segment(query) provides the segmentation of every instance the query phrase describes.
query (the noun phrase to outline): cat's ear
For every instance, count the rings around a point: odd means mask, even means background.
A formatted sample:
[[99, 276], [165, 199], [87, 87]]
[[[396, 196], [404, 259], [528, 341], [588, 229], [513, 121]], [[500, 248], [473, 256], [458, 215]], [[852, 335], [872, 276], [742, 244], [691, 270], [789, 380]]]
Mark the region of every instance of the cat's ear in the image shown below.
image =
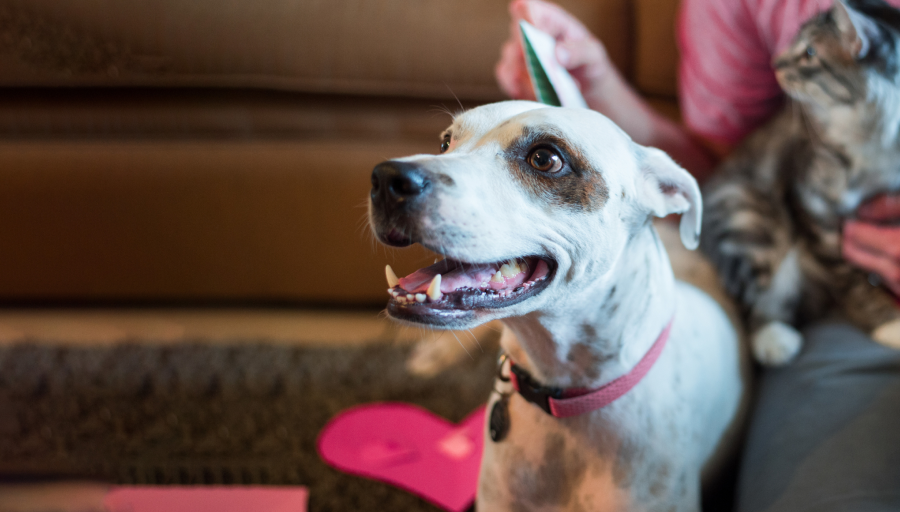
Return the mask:
[[880, 34], [877, 24], [873, 20], [847, 4], [841, 0], [835, 0], [832, 13], [835, 22], [845, 43], [855, 57], [860, 59], [865, 57], [876, 44]]
[[640, 163], [640, 171], [639, 190], [644, 204], [654, 216], [663, 217], [678, 213], [682, 214], [680, 225], [681, 240], [687, 249], [694, 249], [698, 246], [702, 219], [702, 201], [699, 187], [694, 177], [662, 151], [654, 148], [641, 148], [639, 153]]

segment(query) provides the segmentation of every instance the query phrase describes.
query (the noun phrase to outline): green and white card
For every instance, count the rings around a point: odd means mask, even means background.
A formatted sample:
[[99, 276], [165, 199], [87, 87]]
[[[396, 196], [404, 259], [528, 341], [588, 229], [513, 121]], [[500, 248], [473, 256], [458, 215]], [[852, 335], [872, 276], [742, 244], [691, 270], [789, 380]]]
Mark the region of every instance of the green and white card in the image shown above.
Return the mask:
[[539, 102], [554, 106], [588, 108], [577, 84], [565, 68], [560, 65], [555, 56], [556, 41], [552, 36], [537, 29], [532, 25], [524, 21], [520, 21], [520, 27], [526, 63], [536, 97]]

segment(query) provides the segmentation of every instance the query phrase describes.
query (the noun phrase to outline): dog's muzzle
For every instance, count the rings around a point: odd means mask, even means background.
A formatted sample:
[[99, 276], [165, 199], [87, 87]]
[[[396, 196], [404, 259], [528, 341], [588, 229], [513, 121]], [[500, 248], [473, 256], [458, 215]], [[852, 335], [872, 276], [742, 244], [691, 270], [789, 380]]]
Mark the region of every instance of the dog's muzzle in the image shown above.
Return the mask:
[[414, 242], [411, 236], [412, 227], [410, 223], [412, 215], [419, 212], [433, 191], [432, 182], [427, 173], [416, 164], [397, 161], [386, 161], [375, 166], [371, 176], [372, 188], [370, 194], [373, 211], [380, 225], [389, 227], [382, 234], [383, 241], [394, 246], [407, 246]]
[[432, 188], [431, 181], [420, 167], [412, 163], [393, 161], [387, 161], [379, 164], [373, 169], [371, 196], [374, 207], [390, 211], [401, 209], [409, 210], [418, 206], [429, 194]]

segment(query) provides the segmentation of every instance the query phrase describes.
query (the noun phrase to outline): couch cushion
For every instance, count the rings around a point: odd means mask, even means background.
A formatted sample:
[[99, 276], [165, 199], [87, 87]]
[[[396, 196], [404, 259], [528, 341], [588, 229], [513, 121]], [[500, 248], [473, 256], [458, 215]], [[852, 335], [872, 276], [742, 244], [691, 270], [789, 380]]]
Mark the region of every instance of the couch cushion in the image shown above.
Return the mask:
[[[493, 68], [509, 23], [505, 1], [460, 0], [455, 2], [386, 0], [260, 0], [256, 1], [174, 0], [95, 0], [88, 2], [61, 2], [53, 0], [8, 0], [0, 8], [0, 86], [144, 86], [253, 87], [301, 91], [452, 97], [451, 90], [463, 99], [493, 100], [501, 97], [493, 78]], [[589, 25], [604, 40], [616, 64], [627, 67], [629, 32], [628, 0], [568, 0], [561, 3]]]
[[21, 141], [0, 143], [0, 238], [5, 242], [0, 254], [0, 300], [8, 302], [48, 301], [105, 302], [113, 301], [162, 302], [230, 302], [383, 303], [387, 296], [383, 265], [390, 262], [399, 273], [410, 272], [432, 260], [421, 248], [390, 252], [374, 243], [365, 222], [371, 167], [385, 158], [435, 150], [436, 140], [371, 141], [362, 139], [225, 141], [191, 140], [89, 141]]

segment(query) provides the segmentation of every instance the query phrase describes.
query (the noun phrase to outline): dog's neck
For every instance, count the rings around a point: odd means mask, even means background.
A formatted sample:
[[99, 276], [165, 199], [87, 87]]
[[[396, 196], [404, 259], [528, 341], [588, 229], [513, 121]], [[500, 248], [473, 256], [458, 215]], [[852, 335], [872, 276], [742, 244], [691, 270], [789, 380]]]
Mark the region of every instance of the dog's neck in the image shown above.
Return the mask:
[[543, 384], [558, 387], [597, 387], [630, 371], [649, 349], [672, 317], [675, 307], [675, 283], [667, 253], [652, 224], [648, 222], [630, 238], [613, 268], [579, 293], [562, 298], [550, 306], [523, 316], [503, 320], [506, 326], [501, 342], [504, 350]]

